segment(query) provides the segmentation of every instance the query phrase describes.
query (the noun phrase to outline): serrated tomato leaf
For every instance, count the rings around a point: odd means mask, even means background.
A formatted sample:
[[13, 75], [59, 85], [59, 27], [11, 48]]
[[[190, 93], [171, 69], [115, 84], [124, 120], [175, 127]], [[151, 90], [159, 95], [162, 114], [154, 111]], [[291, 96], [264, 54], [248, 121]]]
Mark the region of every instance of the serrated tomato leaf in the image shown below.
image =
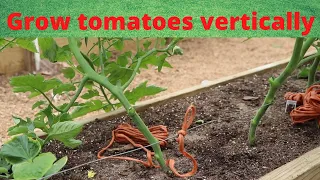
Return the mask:
[[116, 41], [113, 46], [114, 46], [115, 49], [121, 51], [123, 50], [124, 44], [124, 43], [122, 39], [117, 39], [119, 40], [114, 40]]
[[114, 62], [112, 62], [108, 64], [105, 69], [105, 73], [107, 76], [110, 82], [115, 85], [118, 81], [120, 81], [122, 85], [123, 84], [129, 80], [133, 72], [133, 69], [120, 66]]
[[45, 80], [43, 76], [38, 74], [36, 75], [34, 75], [30, 74], [30, 75], [19, 76], [13, 77], [10, 80], [10, 84], [13, 88], [13, 92], [17, 93], [20, 92], [31, 92], [31, 95], [30, 93], [29, 98], [31, 98], [37, 96], [41, 94], [40, 91], [44, 93], [63, 83], [61, 81], [55, 78], [47, 80]]
[[64, 74], [64, 76], [65, 78], [72, 79], [75, 77], [75, 71], [70, 67], [66, 68], [65, 68], [60, 71]]
[[73, 84], [69, 83], [65, 84], [61, 84], [53, 89], [53, 93], [54, 95], [59, 94], [59, 95], [64, 93], [65, 92], [75, 91], [76, 89], [76, 88]]
[[27, 118], [27, 120], [24, 120], [21, 118], [13, 116], [13, 119], [15, 123], [15, 125], [9, 128], [8, 129], [8, 135], [11, 136], [24, 133], [26, 134], [29, 133], [33, 133], [35, 128], [35, 126], [31, 120], [32, 119]]
[[129, 90], [124, 93], [127, 98], [131, 104], [135, 104], [137, 101], [143, 97], [157, 94], [161, 92], [167, 90], [164, 88], [158, 87], [153, 85], [149, 86], [147, 86], [147, 81], [145, 81], [135, 88], [130, 91]]
[[37, 52], [36, 46], [35, 46], [34, 42], [33, 42], [35, 38], [17, 38], [16, 40], [16, 44], [20, 47], [32, 52], [35, 52], [33, 53]]
[[33, 110], [36, 108], [41, 106], [42, 105], [46, 104], [46, 101], [41, 100], [37, 101], [37, 102], [33, 104], [32, 109]]
[[58, 47], [54, 39], [52, 38], [40, 38], [38, 39], [40, 50], [41, 48], [41, 53], [42, 57], [47, 58], [50, 62], [54, 62], [58, 61], [56, 59], [58, 48]]
[[[159, 71], [159, 68], [161, 71], [162, 67], [165, 67], [172, 68], [172, 66], [166, 61], [167, 55], [168, 54], [163, 54], [159, 56], [157, 56], [157, 53], [154, 53], [150, 55], [142, 60], [139, 68], [149, 69], [148, 68], [149, 65], [157, 66]], [[146, 53], [141, 51], [142, 52], [137, 53], [136, 57], [133, 60], [135, 61], [132, 64], [132, 68], [136, 68], [134, 67], [136, 66], [138, 61], [138, 57], [140, 57], [144, 55]], [[140, 72], [139, 70], [138, 72]]]
[[52, 126], [50, 131], [49, 131], [47, 139], [53, 139], [61, 141], [65, 146], [72, 148], [74, 148], [81, 144], [81, 141], [73, 139], [81, 132], [83, 125], [79, 124], [81, 123], [70, 121], [66, 121], [64, 122], [59, 122], [55, 124]]
[[71, 114], [71, 116], [73, 119], [79, 117], [80, 117], [89, 113], [95, 111], [102, 109], [104, 106], [102, 102], [103, 101], [97, 100], [91, 100], [93, 101], [89, 101], [83, 104], [79, 104]]
[[84, 99], [89, 99], [96, 96], [99, 96], [99, 92], [97, 90], [93, 89], [94, 90], [88, 90], [88, 92], [82, 95], [81, 98]]
[[147, 40], [143, 43], [143, 45], [146, 51], [150, 46], [151, 44], [151, 41]]
[[55, 56], [55, 61], [59, 62], [63, 62], [67, 60], [71, 60], [72, 58], [72, 53], [68, 45], [66, 45], [62, 47], [57, 46], [56, 57]]

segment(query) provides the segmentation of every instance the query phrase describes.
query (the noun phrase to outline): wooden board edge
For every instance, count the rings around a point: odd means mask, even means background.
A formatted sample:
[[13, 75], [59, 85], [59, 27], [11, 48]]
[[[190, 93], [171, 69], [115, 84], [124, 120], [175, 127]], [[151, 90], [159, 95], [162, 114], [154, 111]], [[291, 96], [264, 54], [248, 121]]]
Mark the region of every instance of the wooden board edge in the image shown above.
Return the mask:
[[278, 168], [268, 173], [260, 178], [259, 180], [316, 180], [320, 179], [320, 147], [318, 147], [302, 155], [297, 158]]

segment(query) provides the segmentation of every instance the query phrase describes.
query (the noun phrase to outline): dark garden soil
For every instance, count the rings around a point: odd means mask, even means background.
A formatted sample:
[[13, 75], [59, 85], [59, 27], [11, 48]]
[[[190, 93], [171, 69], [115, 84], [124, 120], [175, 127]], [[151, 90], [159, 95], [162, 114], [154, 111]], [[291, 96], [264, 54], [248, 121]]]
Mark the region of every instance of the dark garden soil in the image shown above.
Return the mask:
[[[257, 109], [261, 105], [268, 88], [268, 79], [271, 75], [278, 76], [279, 70], [261, 75], [257, 75], [235, 81], [226, 85], [214, 88], [194, 96], [185, 98], [154, 107], [150, 107], [145, 111], [139, 113], [148, 125], [167, 125], [171, 136], [175, 136], [181, 125], [186, 110], [190, 103], [195, 103], [197, 110], [197, 119], [213, 123], [188, 131], [186, 138], [186, 150], [195, 156], [199, 164], [198, 173], [189, 179], [239, 180], [256, 179], [318, 146], [320, 142], [320, 132], [314, 121], [303, 125], [292, 126], [289, 115], [285, 113], [285, 101], [283, 96], [286, 91], [303, 92], [307, 82], [293, 77], [279, 90], [275, 103], [270, 107], [257, 131], [257, 146], [249, 148], [247, 144], [247, 136], [250, 120], [254, 115]], [[83, 132], [77, 137], [84, 142], [77, 150], [65, 149], [60, 143], [52, 142], [44, 151], [53, 151], [59, 158], [67, 154], [69, 159], [65, 169], [73, 167], [96, 159], [97, 152], [109, 143], [112, 129], [122, 122], [129, 122], [129, 117], [123, 117], [108, 121], [98, 121], [85, 125]], [[149, 169], [135, 163], [118, 160], [102, 160], [50, 178], [56, 180], [74, 180], [87, 179], [88, 170], [93, 170], [96, 174], [93, 179], [179, 179], [167, 175], [159, 169]], [[176, 159], [176, 168], [181, 172], [188, 172], [191, 168], [191, 162], [179, 153], [174, 137], [163, 151], [167, 157]], [[137, 157], [144, 159], [146, 154], [142, 151], [130, 153], [130, 156]], [[124, 151], [108, 152], [107, 155]], [[116, 143], [113, 147], [123, 147]], [[191, 127], [198, 126], [194, 123]]]

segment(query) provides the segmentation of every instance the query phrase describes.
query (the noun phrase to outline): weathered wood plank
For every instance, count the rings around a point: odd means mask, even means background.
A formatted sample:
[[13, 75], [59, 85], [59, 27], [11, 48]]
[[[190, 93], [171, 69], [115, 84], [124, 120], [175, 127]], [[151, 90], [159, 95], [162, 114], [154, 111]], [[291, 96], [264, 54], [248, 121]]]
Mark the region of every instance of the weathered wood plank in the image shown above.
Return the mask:
[[35, 71], [35, 66], [34, 53], [30, 51], [26, 50], [24, 50], [25, 56], [24, 58], [25, 70], [31, 73], [34, 71]]
[[260, 180], [319, 180], [320, 178], [320, 147], [318, 147], [308, 152], [294, 160], [272, 171], [259, 179]]
[[4, 51], [0, 53], [0, 74], [11, 75], [13, 75], [22, 71], [25, 70], [24, 57], [25, 59], [25, 50], [21, 48], [17, 47], [13, 47], [15, 48], [9, 48], [2, 50]]

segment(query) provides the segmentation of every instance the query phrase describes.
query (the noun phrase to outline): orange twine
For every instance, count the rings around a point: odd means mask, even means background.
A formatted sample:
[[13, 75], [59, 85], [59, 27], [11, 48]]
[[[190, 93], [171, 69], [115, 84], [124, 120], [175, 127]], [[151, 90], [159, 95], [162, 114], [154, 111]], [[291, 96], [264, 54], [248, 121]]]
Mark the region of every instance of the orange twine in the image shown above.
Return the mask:
[[[145, 146], [149, 145], [148, 141], [138, 129], [132, 127], [131, 125], [125, 123], [120, 125], [116, 129], [112, 131], [112, 138], [109, 144], [104, 148], [99, 151], [97, 156], [100, 160], [101, 158], [112, 159], [117, 159], [133, 161], [143, 164], [146, 167], [152, 167], [159, 168], [160, 166], [153, 164], [152, 158], [155, 153], [151, 151], [144, 147]], [[184, 121], [182, 125], [182, 129], [178, 131], [178, 136], [177, 141], [179, 145], [179, 150], [183, 155], [191, 160], [193, 164], [193, 169], [189, 172], [184, 174], [180, 174], [174, 167], [175, 161], [172, 159], [167, 160], [167, 164], [171, 170], [176, 176], [181, 177], [188, 177], [193, 176], [196, 172], [198, 167], [197, 162], [193, 156], [188, 153], [184, 150], [184, 137], [187, 133], [187, 129], [189, 128], [193, 121], [196, 113], [196, 109], [194, 105], [190, 105], [187, 110], [184, 119]], [[147, 160], [145, 161], [129, 157], [106, 157], [102, 155], [115, 141], [119, 143], [124, 143], [126, 144], [131, 143], [134, 147], [141, 148], [147, 153]], [[160, 147], [165, 147], [168, 143], [164, 140], [168, 137], [168, 132], [166, 126], [160, 125], [148, 128], [154, 137], [158, 139]]]
[[301, 105], [295, 109], [292, 110], [290, 114], [293, 124], [302, 123], [309, 121], [314, 119], [318, 121], [318, 124], [320, 124], [320, 85], [313, 85], [307, 89], [305, 93], [297, 93], [287, 92], [284, 96], [286, 100], [292, 100], [297, 101], [297, 105]]

